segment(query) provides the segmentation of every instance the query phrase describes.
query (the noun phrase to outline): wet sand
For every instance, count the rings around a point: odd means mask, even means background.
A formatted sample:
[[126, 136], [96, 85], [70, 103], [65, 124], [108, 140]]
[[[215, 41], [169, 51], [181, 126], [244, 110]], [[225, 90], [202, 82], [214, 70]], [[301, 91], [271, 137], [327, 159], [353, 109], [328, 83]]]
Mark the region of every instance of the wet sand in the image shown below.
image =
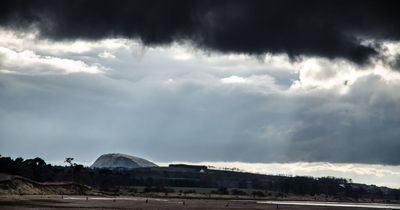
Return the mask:
[[308, 209], [313, 210], [327, 210], [332, 209], [347, 210], [362, 209], [367, 210], [375, 208], [336, 207], [305, 206], [299, 205], [292, 205], [265, 203], [259, 203], [253, 200], [243, 201], [245, 200], [224, 200], [202, 199], [173, 199], [133, 197], [112, 197], [80, 196], [37, 195], [14, 196], [0, 196], [0, 209], [79, 209], [122, 209], [145, 210], [154, 210], [197, 209], [223, 210], [236, 209], [246, 209], [250, 210], [263, 209], [289, 209], [304, 210]]

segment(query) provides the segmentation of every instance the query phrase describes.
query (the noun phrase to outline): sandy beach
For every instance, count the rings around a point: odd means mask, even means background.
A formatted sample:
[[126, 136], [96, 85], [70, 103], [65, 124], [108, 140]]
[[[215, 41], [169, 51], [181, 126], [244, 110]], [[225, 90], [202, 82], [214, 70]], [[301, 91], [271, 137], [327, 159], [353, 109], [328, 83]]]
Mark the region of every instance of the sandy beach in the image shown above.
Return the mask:
[[210, 209], [214, 210], [225, 209], [277, 209], [294, 209], [301, 210], [310, 209], [314, 210], [325, 209], [338, 209], [342, 210], [349, 209], [376, 209], [374, 208], [340, 207], [330, 206], [319, 206], [283, 204], [269, 203], [265, 203], [254, 200], [224, 200], [202, 199], [172, 199], [136, 197], [122, 197], [76, 196], [44, 195], [22, 195], [24, 196], [14, 195], [12, 196], [4, 195], [0, 197], [0, 209], [85, 209], [131, 209], [142, 210], [165, 209]]

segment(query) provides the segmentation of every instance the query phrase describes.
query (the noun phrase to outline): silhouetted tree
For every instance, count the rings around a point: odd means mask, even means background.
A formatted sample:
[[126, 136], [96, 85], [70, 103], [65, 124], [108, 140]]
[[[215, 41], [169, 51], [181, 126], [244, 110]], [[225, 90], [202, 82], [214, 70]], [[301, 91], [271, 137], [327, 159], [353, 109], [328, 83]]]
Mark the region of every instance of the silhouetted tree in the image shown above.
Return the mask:
[[64, 159], [66, 160], [63, 162], [67, 163], [72, 167], [74, 164], [71, 162], [75, 159], [71, 157], [68, 157]]
[[64, 162], [69, 164], [71, 168], [72, 180], [73, 183], [74, 181], [74, 169], [73, 167], [77, 164], [71, 162], [75, 159], [71, 157], [66, 157]]
[[15, 162], [18, 164], [22, 164], [24, 161], [24, 159], [20, 157], [19, 157], [15, 159]]
[[80, 164], [74, 164], [73, 168], [72, 166], [73, 172], [76, 178], [78, 183], [80, 181], [80, 177], [81, 173], [84, 169], [84, 166]]

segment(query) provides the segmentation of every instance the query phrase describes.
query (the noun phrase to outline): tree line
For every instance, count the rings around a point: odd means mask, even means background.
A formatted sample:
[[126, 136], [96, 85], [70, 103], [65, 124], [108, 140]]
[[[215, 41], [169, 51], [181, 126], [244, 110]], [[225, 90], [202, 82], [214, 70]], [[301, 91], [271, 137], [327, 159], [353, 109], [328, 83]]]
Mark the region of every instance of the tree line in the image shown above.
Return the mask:
[[[121, 169], [92, 169], [73, 162], [73, 158], [66, 158], [65, 162], [67, 166], [55, 166], [47, 163], [42, 159], [38, 157], [31, 159], [0, 157], [0, 173], [3, 173], [22, 176], [40, 182], [75, 182], [93, 187], [97, 189], [106, 191], [113, 190], [117, 190], [122, 187], [131, 186], [142, 186], [146, 187], [147, 191], [156, 191], [161, 188], [163, 192], [170, 187], [209, 188], [215, 188], [214, 193], [221, 194], [226, 194], [239, 195], [244, 193], [239, 189], [252, 189], [257, 190], [257, 196], [268, 195], [268, 192], [278, 192], [283, 194], [312, 195], [320, 195], [359, 198], [382, 198], [399, 199], [400, 189], [392, 189], [354, 183], [350, 180], [332, 177], [325, 177], [319, 178], [299, 176], [278, 176], [247, 173], [229, 170], [226, 171], [194, 166], [179, 165], [179, 170], [173, 166], [167, 167], [160, 167], [138, 168], [129, 170]], [[226, 189], [238, 189], [236, 190], [228, 190]]]

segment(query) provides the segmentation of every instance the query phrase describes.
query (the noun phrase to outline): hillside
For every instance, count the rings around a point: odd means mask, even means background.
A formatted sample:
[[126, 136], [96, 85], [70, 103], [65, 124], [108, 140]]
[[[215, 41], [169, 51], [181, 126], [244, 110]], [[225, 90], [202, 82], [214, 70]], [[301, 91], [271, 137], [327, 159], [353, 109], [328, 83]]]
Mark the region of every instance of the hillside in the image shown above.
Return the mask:
[[88, 186], [76, 183], [68, 182], [37, 182], [30, 179], [19, 176], [14, 175], [0, 174], [0, 194], [10, 195], [15, 194], [27, 194], [31, 195], [54, 194], [77, 195], [94, 194], [94, 191]]
[[125, 154], [117, 153], [111, 153], [109, 154], [105, 154], [100, 156], [91, 166], [91, 168], [124, 168], [128, 169], [144, 167], [157, 167], [157, 165], [145, 159]]

